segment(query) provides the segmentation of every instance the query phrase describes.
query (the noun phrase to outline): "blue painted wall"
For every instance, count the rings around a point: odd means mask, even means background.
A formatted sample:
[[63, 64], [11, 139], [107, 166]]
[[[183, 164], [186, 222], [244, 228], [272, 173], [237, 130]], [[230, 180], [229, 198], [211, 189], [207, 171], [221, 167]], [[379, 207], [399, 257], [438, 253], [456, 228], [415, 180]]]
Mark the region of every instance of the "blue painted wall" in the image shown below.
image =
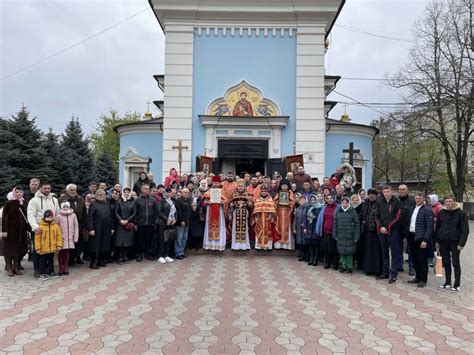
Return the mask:
[[363, 187], [366, 189], [370, 188], [372, 184], [372, 139], [367, 137], [353, 134], [336, 134], [329, 132], [326, 135], [326, 151], [325, 155], [326, 171], [326, 176], [329, 176], [335, 172], [336, 167], [340, 166], [344, 157], [342, 150], [348, 148], [350, 142], [354, 142], [354, 149], [360, 149], [363, 156], [367, 161], [365, 164], [364, 179]]
[[250, 85], [258, 87], [265, 96], [278, 104], [284, 116], [290, 116], [288, 124], [282, 131], [282, 155], [292, 155], [296, 132], [296, 38], [294, 32], [291, 38], [287, 30], [282, 38], [279, 31], [274, 38], [270, 31], [265, 38], [262, 30], [258, 38], [253, 29], [250, 38], [245, 30], [241, 38], [236, 30], [235, 36], [231, 36], [230, 31], [224, 36], [221, 29], [217, 37], [212, 30], [208, 36], [204, 30], [200, 36], [196, 31], [194, 35], [193, 94], [192, 160], [193, 170], [195, 169], [195, 155], [204, 154], [205, 136], [205, 130], [200, 124], [198, 115], [205, 114], [208, 106], [215, 98], [222, 97], [226, 89], [237, 84], [242, 80], [246, 80]]
[[[123, 133], [120, 139], [120, 157], [124, 156], [130, 146], [137, 150], [138, 155], [144, 157], [149, 157], [153, 160], [150, 166], [150, 170], [158, 180], [161, 175], [163, 154], [162, 155], [163, 140], [163, 136], [161, 132], [138, 133], [132, 132], [134, 133]], [[125, 168], [123, 160], [121, 158], [119, 165], [119, 180], [122, 185], [124, 182], [124, 174]]]

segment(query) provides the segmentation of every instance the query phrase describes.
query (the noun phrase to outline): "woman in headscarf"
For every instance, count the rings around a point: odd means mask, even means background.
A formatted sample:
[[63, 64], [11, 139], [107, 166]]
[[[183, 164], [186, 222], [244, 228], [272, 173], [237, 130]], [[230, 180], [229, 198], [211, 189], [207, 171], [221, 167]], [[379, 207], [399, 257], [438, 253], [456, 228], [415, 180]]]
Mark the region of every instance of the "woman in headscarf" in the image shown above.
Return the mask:
[[180, 179], [178, 175], [177, 171], [175, 168], [171, 168], [168, 176], [165, 178], [164, 185], [166, 188], [171, 187], [172, 187], [173, 184], [178, 185], [180, 184]]
[[305, 237], [305, 241], [308, 246], [309, 250], [309, 258], [308, 265], [318, 266], [318, 262], [321, 236], [316, 233], [316, 226], [319, 215], [321, 211], [325, 204], [323, 194], [319, 193], [316, 195], [311, 196], [306, 215]]
[[17, 185], [7, 196], [8, 200], [3, 207], [2, 220], [3, 255], [5, 259], [7, 275], [11, 277], [17, 275], [22, 275], [19, 266], [20, 259], [27, 253], [27, 237], [28, 233], [27, 212], [27, 208], [26, 203], [23, 198], [23, 188]]
[[335, 200], [333, 195], [326, 195], [326, 205], [322, 209], [318, 217], [316, 228], [316, 233], [320, 236], [322, 236], [321, 247], [320, 249], [324, 256], [324, 260], [325, 264], [323, 268], [328, 269], [332, 266], [336, 271], [339, 267], [339, 255], [337, 249], [337, 243], [333, 236], [334, 219], [338, 205]]
[[115, 210], [117, 225], [116, 227], [115, 246], [118, 252], [118, 263], [121, 264], [128, 262], [130, 260], [126, 257], [129, 248], [133, 246], [134, 242], [134, 228], [135, 224], [134, 201], [130, 196], [131, 190], [127, 187], [123, 189], [122, 196]]
[[362, 199], [359, 194], [353, 194], [351, 197], [351, 205], [357, 214], [360, 222], [359, 224], [360, 228], [359, 232], [360, 238], [359, 242], [357, 244], [357, 250], [354, 256], [354, 261], [356, 261], [358, 271], [363, 269], [364, 254], [363, 250], [365, 241], [364, 235], [361, 233], [362, 227], [362, 212], [363, 204]]
[[295, 202], [293, 191], [290, 190], [290, 182], [285, 179], [281, 179], [277, 194], [273, 198], [277, 208], [276, 211], [276, 227], [277, 235], [273, 247], [275, 249], [282, 249], [295, 250], [295, 242], [292, 230], [292, 219]]
[[95, 199], [94, 203], [90, 205], [88, 216], [88, 225], [89, 235], [88, 246], [90, 254], [90, 269], [96, 269], [107, 266], [107, 255], [111, 249], [111, 237], [114, 231], [113, 228], [113, 220], [111, 207], [106, 198], [106, 192], [102, 189], [98, 189], [95, 195]]

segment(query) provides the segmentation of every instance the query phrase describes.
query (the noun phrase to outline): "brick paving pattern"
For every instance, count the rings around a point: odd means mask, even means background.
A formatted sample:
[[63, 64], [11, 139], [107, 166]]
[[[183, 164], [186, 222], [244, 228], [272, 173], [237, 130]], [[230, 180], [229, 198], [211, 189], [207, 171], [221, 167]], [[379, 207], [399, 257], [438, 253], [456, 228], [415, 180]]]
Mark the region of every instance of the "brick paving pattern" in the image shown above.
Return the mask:
[[9, 278], [3, 272], [0, 279], [0, 354], [26, 353], [31, 354], [131, 354], [136, 353], [159, 354], [327, 354], [331, 353], [366, 354], [386, 353], [397, 354], [474, 354], [474, 241], [470, 240], [462, 253], [463, 273], [461, 292], [456, 294], [435, 289], [442, 281], [430, 271], [428, 287], [423, 290], [406, 283], [409, 277], [405, 271], [394, 286], [359, 273], [348, 275], [298, 262], [293, 257], [276, 252], [257, 253], [193, 254], [184, 260], [164, 265], [149, 261], [124, 265], [111, 265], [96, 271], [83, 266], [71, 268], [71, 276], [43, 282], [32, 277], [31, 263], [25, 263], [25, 275]]

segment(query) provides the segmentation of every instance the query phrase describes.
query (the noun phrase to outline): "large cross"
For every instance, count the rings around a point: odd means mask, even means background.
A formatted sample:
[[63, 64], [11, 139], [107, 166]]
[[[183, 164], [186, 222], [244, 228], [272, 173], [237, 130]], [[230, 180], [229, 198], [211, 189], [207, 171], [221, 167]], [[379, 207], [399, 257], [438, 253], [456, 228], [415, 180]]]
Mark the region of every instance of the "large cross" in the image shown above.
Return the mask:
[[178, 154], [179, 172], [180, 177], [181, 175], [182, 155], [182, 153], [183, 150], [187, 150], [190, 148], [187, 146], [183, 146], [182, 144], [182, 140], [178, 140], [178, 145], [176, 146], [172, 146], [173, 151], [174, 150], [178, 150]]
[[343, 153], [348, 153], [349, 155], [349, 163], [352, 167], [353, 166], [354, 158], [354, 154], [359, 153], [360, 153], [360, 150], [358, 149], [354, 149], [354, 144], [355, 143], [351, 142], [349, 144], [349, 149], [343, 149]]

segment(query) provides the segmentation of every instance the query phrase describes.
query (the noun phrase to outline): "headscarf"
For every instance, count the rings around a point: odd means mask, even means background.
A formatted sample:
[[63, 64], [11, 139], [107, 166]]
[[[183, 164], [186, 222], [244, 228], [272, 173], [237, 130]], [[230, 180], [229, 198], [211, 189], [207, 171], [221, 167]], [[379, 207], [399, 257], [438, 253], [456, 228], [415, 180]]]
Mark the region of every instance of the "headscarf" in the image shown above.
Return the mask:
[[437, 194], [432, 194], [427, 197], [429, 197], [431, 201], [431, 205], [434, 205], [439, 202], [439, 198]]
[[23, 191], [23, 189], [19, 186], [15, 186], [12, 190], [12, 191], [8, 193], [7, 198], [9, 200], [14, 200], [18, 201], [20, 205], [23, 205], [24, 201], [24, 198], [22, 197], [18, 199], [15, 195], [15, 190], [19, 189]]
[[[309, 223], [313, 223], [313, 222], [316, 217], [315, 210], [320, 209], [326, 204], [324, 203], [320, 203], [315, 195], [316, 201], [315, 203], [310, 203], [310, 207], [307, 213], [307, 221], [308, 219]], [[311, 199], [310, 200], [311, 202]]]

